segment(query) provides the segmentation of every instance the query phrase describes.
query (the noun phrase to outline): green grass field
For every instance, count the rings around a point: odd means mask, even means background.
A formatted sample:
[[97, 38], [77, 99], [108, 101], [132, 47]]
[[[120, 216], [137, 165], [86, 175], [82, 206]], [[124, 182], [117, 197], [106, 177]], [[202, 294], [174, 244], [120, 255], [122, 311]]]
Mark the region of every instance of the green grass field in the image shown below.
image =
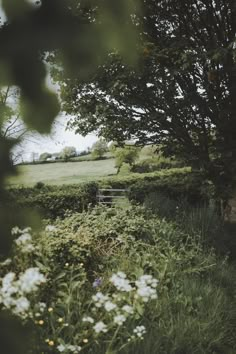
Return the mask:
[[116, 170], [114, 166], [114, 159], [104, 159], [106, 160], [92, 161], [70, 162], [51, 163], [47, 164], [29, 165], [23, 165], [18, 167], [18, 176], [10, 177], [6, 184], [13, 186], [22, 185], [31, 186], [40, 181], [46, 184], [69, 184], [85, 182], [94, 180], [98, 178], [105, 177], [116, 174]]

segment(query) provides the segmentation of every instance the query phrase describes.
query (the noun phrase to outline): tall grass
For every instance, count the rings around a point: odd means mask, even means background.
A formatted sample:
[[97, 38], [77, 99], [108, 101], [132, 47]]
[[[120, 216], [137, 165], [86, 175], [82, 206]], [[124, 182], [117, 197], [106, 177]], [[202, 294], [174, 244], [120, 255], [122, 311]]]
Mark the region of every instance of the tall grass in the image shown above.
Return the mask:
[[202, 242], [212, 241], [218, 237], [218, 235], [223, 233], [223, 228], [224, 224], [222, 218], [218, 214], [215, 207], [214, 203], [200, 205], [194, 206], [190, 205], [185, 199], [174, 200], [166, 196], [162, 193], [150, 193], [145, 200], [145, 206], [150, 209], [159, 216], [176, 222], [181, 225], [181, 227], [188, 235], [193, 236], [199, 236]]

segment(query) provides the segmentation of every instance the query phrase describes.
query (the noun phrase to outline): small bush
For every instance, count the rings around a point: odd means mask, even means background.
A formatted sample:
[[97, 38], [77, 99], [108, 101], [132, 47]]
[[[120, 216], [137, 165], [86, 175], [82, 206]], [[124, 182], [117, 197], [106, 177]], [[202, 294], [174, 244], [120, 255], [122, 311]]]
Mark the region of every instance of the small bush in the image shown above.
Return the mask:
[[37, 182], [34, 186], [34, 188], [39, 189], [43, 188], [45, 185], [44, 183], [39, 181], [40, 182]]

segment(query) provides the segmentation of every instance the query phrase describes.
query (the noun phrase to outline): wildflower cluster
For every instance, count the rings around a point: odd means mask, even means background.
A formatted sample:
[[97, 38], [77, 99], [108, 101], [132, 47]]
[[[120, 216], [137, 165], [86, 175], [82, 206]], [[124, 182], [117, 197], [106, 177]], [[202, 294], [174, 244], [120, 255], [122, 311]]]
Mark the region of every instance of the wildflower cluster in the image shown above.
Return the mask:
[[146, 329], [142, 324], [141, 326], [137, 326], [133, 331], [134, 334], [138, 337], [142, 339], [143, 339], [143, 335], [146, 333]]
[[58, 351], [62, 353], [65, 352], [72, 353], [76, 353], [80, 352], [82, 348], [81, 347], [81, 346], [66, 344], [61, 344], [57, 346]]
[[22, 230], [17, 227], [14, 227], [12, 230], [12, 235], [20, 235], [15, 241], [16, 246], [20, 249], [21, 252], [25, 253], [29, 253], [35, 250], [35, 248], [32, 242], [32, 237], [30, 233], [32, 228], [28, 227]]
[[95, 332], [98, 333], [102, 333], [100, 332], [106, 333], [108, 331], [107, 326], [108, 325], [105, 325], [103, 321], [100, 321], [96, 323], [97, 324], [93, 326]]
[[[17, 279], [15, 272], [10, 272], [2, 278], [2, 284], [0, 290], [0, 304], [2, 304], [5, 309], [11, 310], [14, 314], [19, 316], [25, 318], [30, 315], [30, 302], [28, 296], [32, 293], [36, 292], [41, 284], [46, 282], [45, 276], [40, 272], [38, 268], [28, 268], [25, 272], [21, 273]], [[42, 309], [42, 305], [39, 309]]]
[[96, 293], [96, 295], [93, 295], [92, 298], [95, 304], [95, 306], [100, 308], [101, 307], [108, 301], [109, 297], [107, 295], [103, 295], [101, 292], [97, 292], [99, 293]]
[[150, 275], [142, 275], [135, 283], [137, 290], [136, 297], [137, 297], [141, 298], [144, 302], [148, 302], [151, 299], [156, 299], [157, 297], [156, 288], [158, 284], [158, 280], [154, 278]]
[[[96, 335], [107, 332], [115, 327], [115, 328], [123, 326], [126, 321], [131, 318], [137, 318], [138, 314], [138, 308], [142, 307], [150, 300], [157, 298], [157, 294], [156, 289], [158, 281], [150, 275], [144, 275], [140, 277], [134, 282], [130, 281], [124, 272], [117, 272], [111, 276], [110, 281], [113, 284], [117, 291], [112, 294], [104, 294], [100, 291], [93, 295], [92, 298], [94, 305], [93, 312], [93, 316], [85, 316], [82, 321], [88, 325], [92, 323], [92, 328]], [[132, 339], [138, 338], [143, 340], [143, 335], [145, 334], [146, 330], [144, 326], [137, 326], [133, 331]], [[95, 321], [99, 318], [98, 322]]]
[[126, 274], [122, 272], [118, 272], [118, 273], [112, 275], [112, 278], [111, 276], [110, 280], [113, 284], [119, 291], [128, 292], [132, 290], [132, 288], [128, 279], [126, 279]]

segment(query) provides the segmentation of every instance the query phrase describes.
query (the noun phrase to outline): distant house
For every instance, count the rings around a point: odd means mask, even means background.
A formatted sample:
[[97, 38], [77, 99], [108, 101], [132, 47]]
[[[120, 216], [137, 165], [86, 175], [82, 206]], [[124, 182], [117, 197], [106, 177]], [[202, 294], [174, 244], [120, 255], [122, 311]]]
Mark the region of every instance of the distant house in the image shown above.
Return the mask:
[[56, 156], [52, 156], [46, 159], [47, 162], [54, 161], [58, 158]]

